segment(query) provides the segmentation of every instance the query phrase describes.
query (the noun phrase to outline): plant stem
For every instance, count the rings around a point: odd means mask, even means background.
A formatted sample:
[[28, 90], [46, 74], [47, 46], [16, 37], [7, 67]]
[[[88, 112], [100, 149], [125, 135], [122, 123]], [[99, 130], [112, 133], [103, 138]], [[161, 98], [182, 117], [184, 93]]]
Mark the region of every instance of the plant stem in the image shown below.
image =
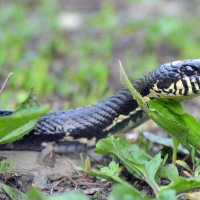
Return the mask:
[[1, 95], [8, 81], [13, 73], [11, 73], [13, 72], [9, 73], [7, 77], [4, 81], [0, 89], [0, 95]]
[[181, 144], [179, 142], [175, 137], [171, 136], [172, 138], [173, 144], [173, 148], [172, 161], [174, 165], [176, 162], [177, 153], [179, 144]]

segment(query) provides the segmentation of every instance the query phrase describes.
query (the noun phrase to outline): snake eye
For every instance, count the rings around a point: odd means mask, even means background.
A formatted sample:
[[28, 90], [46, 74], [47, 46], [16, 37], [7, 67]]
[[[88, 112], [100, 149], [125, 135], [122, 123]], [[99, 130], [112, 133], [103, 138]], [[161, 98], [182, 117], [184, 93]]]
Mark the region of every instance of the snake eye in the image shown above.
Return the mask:
[[197, 67], [188, 65], [184, 66], [183, 65], [180, 69], [180, 71], [184, 73], [186, 76], [190, 76], [195, 75], [199, 72], [198, 71]]

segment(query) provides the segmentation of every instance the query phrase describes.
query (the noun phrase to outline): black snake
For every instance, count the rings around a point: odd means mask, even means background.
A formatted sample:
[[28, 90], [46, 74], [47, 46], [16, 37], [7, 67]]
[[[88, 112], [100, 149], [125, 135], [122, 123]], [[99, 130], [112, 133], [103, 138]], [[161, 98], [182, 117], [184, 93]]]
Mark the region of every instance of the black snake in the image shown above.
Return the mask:
[[[130, 92], [126, 89], [122, 89], [112, 96], [96, 104], [72, 110], [66, 111], [51, 112], [41, 117], [41, 118], [33, 131], [22, 139], [11, 144], [5, 145], [0, 145], [0, 149], [19, 149], [17, 150], [29, 149], [36, 150], [41, 149], [41, 145], [42, 141], [66, 141], [63, 139], [66, 135], [75, 138], [86, 138], [90, 139], [94, 137], [99, 138], [105, 137], [108, 133], [113, 133], [126, 127], [132, 128], [142, 123], [148, 118], [140, 108]], [[147, 75], [132, 84], [142, 96], [142, 97], [147, 99], [156, 98], [174, 99], [180, 101], [197, 96], [200, 92], [200, 59], [190, 59], [186, 60], [176, 61], [169, 63], [163, 64]], [[10, 115], [13, 111], [0, 111], [0, 116]]]

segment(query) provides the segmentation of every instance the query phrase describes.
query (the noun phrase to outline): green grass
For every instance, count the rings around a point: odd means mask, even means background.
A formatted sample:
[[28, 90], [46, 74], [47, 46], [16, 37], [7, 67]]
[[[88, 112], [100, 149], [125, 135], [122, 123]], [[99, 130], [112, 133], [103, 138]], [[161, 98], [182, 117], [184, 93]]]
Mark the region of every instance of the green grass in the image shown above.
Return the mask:
[[[1, 72], [0, 77], [3, 80], [10, 71], [15, 72], [9, 83], [9, 87], [2, 98], [1, 103], [1, 107], [8, 107], [13, 108], [24, 98], [26, 93], [31, 87], [35, 88], [40, 99], [48, 99], [54, 96], [65, 100], [60, 103], [67, 108], [87, 105], [93, 103], [110, 95], [114, 91], [110, 87], [111, 65], [121, 59], [130, 74], [130, 78], [134, 80], [139, 78], [152, 69], [171, 55], [173, 59], [177, 58], [179, 59], [199, 57], [198, 51], [200, 46], [200, 40], [198, 24], [198, 20], [195, 16], [189, 15], [184, 21], [174, 15], [163, 15], [157, 18], [151, 18], [147, 21], [145, 17], [132, 18], [125, 20], [122, 24], [113, 4], [107, 1], [102, 1], [99, 12], [87, 18], [84, 22], [86, 28], [77, 35], [75, 41], [70, 35], [65, 33], [58, 25], [58, 10], [53, 2], [40, 1], [34, 4], [12, 3], [4, 2], [0, 8], [0, 26], [2, 27], [0, 31], [0, 68]], [[125, 48], [122, 57], [112, 58], [115, 53], [115, 42], [123, 38], [128, 38], [132, 45], [134, 40], [140, 40], [139, 47], [141, 50], [137, 51], [138, 47], [133, 45]], [[91, 30], [95, 30], [100, 33], [97, 35]], [[147, 4], [148, 2], [142, 0], [141, 4]]]

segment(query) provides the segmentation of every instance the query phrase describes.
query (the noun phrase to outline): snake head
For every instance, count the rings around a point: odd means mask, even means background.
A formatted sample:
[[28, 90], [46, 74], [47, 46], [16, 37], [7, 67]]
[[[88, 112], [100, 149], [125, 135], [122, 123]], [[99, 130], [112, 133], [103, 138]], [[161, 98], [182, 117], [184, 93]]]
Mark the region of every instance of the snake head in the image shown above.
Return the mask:
[[199, 95], [200, 93], [200, 59], [189, 59], [187, 60], [183, 60], [175, 61], [170, 63], [166, 63], [160, 66], [155, 70], [148, 75], [143, 78], [138, 82], [143, 82], [140, 87], [140, 93], [148, 98], [160, 98], [171, 99], [179, 101], [191, 98]]

